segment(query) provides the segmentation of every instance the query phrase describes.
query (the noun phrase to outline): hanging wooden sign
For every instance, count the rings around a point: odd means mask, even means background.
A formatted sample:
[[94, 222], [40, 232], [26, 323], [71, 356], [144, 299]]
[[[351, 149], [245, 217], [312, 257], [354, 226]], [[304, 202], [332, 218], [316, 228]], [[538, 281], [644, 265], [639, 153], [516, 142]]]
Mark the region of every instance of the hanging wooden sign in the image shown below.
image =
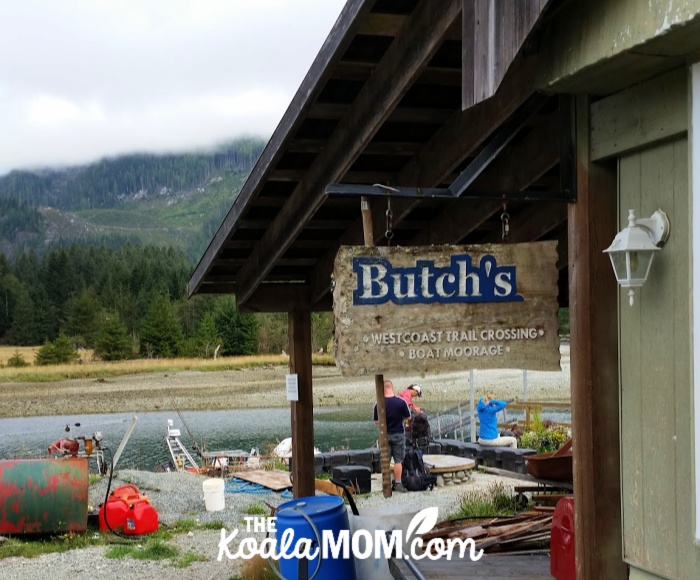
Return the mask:
[[518, 244], [458, 246], [386, 247], [342, 246], [335, 259], [333, 298], [335, 349], [336, 363], [344, 376], [392, 372], [409, 373], [433, 373], [452, 370], [506, 368], [536, 370], [560, 370], [557, 308], [558, 280], [556, 241]]

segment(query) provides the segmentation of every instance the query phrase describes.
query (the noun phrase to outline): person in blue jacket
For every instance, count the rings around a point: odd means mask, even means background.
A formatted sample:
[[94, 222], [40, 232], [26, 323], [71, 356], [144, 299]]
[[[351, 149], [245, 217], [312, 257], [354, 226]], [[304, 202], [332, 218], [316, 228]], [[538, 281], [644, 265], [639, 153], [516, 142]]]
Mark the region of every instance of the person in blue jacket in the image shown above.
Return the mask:
[[477, 410], [480, 424], [479, 429], [479, 444], [486, 446], [506, 447], [517, 448], [517, 438], [509, 436], [500, 436], [497, 424], [497, 413], [508, 405], [507, 401], [495, 399], [492, 394], [487, 394], [478, 401]]

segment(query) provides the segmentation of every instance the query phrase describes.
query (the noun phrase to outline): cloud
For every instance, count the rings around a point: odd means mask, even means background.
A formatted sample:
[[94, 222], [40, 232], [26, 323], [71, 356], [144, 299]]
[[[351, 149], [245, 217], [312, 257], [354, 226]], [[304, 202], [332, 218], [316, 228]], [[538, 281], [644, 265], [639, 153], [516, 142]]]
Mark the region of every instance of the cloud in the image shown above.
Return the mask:
[[91, 162], [103, 156], [136, 151], [180, 151], [207, 146], [245, 134], [269, 135], [275, 128], [341, 10], [344, 0], [161, 0], [108, 2], [104, 0], [24, 0], [0, 4], [0, 54], [12, 56], [0, 60], [0, 175], [14, 168]]

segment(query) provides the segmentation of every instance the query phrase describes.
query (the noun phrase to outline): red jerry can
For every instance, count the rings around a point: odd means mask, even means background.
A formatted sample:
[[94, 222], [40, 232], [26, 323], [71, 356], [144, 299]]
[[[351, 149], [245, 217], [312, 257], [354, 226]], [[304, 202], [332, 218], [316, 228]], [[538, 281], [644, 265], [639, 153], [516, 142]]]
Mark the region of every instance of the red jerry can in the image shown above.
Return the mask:
[[100, 531], [105, 531], [109, 530], [122, 532], [127, 535], [139, 535], [155, 532], [158, 528], [158, 514], [151, 504], [147, 496], [140, 494], [139, 490], [133, 485], [125, 485], [117, 488], [111, 492], [106, 503], [101, 506], [98, 514]]
[[140, 493], [137, 487], [131, 484], [127, 484], [116, 488], [110, 492], [110, 497], [125, 497], [135, 495], [139, 495]]
[[124, 524], [123, 532], [127, 535], [140, 535], [152, 533], [158, 530], [159, 523], [158, 520], [158, 515], [154, 507], [150, 503], [147, 497], [141, 496], [140, 498], [131, 503], [127, 512]]
[[101, 531], [120, 531], [124, 526], [129, 506], [128, 505], [126, 498], [110, 495], [108, 501], [100, 506], [98, 515], [99, 523], [99, 527]]
[[550, 573], [557, 580], [576, 580], [575, 549], [574, 508], [574, 499], [572, 495], [559, 500], [554, 511], [551, 531], [550, 558]]

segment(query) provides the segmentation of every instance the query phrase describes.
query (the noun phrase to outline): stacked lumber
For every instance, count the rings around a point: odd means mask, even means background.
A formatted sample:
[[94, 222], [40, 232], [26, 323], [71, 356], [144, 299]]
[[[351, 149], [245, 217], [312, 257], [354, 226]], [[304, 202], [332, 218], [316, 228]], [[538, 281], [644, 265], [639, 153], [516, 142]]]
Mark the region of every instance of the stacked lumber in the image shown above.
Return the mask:
[[484, 549], [484, 553], [491, 553], [515, 551], [524, 552], [549, 548], [551, 534], [552, 514], [537, 511], [523, 513], [517, 516], [506, 518], [489, 518], [478, 520], [462, 520], [443, 522], [422, 536], [425, 543], [434, 538], [450, 539], [454, 538], [474, 540], [476, 550]]

